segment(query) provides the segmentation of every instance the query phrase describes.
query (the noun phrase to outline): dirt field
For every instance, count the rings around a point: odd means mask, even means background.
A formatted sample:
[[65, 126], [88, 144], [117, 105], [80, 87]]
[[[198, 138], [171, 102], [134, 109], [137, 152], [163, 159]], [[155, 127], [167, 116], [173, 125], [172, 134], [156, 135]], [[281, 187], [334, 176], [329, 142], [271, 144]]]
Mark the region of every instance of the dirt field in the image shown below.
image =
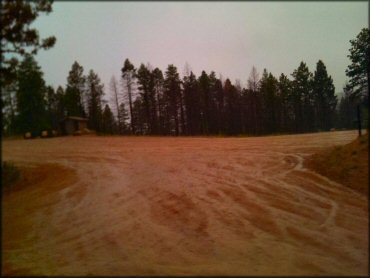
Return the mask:
[[250, 138], [198, 138], [70, 137], [28, 140], [4, 140], [3, 145], [3, 159], [12, 161], [21, 166], [26, 166], [21, 183], [3, 197], [3, 274], [64, 275], [215, 275], [368, 275], [368, 197], [303, 168], [303, 162], [306, 157], [324, 148], [348, 143], [357, 137], [356, 130], [315, 134]]

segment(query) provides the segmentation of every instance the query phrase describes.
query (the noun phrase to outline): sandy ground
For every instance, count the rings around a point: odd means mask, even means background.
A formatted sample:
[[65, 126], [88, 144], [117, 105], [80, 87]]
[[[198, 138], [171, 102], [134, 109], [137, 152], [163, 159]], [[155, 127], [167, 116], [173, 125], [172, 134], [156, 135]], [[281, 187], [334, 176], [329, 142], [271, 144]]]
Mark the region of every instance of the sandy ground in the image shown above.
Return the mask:
[[213, 275], [368, 275], [368, 202], [367, 197], [304, 168], [304, 158], [326, 147], [348, 143], [356, 138], [356, 130], [315, 134], [246, 138], [65, 137], [46, 139], [3, 141], [3, 159], [13, 161], [18, 165], [32, 166], [34, 173], [30, 186], [5, 194], [3, 198], [3, 274], [84, 275]]

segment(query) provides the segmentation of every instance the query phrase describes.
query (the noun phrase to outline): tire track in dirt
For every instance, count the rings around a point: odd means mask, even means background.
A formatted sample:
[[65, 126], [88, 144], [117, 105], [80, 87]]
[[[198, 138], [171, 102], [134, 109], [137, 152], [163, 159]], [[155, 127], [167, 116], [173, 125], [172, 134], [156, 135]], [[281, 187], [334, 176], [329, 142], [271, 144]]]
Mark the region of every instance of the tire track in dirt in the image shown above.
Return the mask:
[[[76, 173], [78, 180], [69, 181], [52, 194], [53, 202], [46, 206], [36, 204], [42, 201], [42, 196], [34, 196], [34, 200], [24, 204], [24, 208], [35, 206], [36, 213], [28, 218], [24, 212], [5, 209], [4, 214], [10, 222], [16, 215], [13, 228], [22, 231], [26, 222], [32, 231], [28, 238], [20, 234], [24, 244], [17, 244], [10, 232], [5, 230], [4, 239], [8, 243], [3, 260], [9, 273], [55, 275], [300, 275], [363, 275], [367, 273], [368, 219], [367, 198], [302, 167], [304, 158], [322, 148], [344, 144], [355, 138], [356, 132], [343, 132], [250, 138], [225, 138], [69, 137], [29, 141], [4, 141], [4, 159], [26, 164], [35, 162], [54, 163], [68, 167]], [[62, 181], [65, 177], [56, 173], [54, 180]], [[30, 257], [33, 253], [38, 254], [35, 260]], [[15, 205], [21, 197], [14, 197]]]

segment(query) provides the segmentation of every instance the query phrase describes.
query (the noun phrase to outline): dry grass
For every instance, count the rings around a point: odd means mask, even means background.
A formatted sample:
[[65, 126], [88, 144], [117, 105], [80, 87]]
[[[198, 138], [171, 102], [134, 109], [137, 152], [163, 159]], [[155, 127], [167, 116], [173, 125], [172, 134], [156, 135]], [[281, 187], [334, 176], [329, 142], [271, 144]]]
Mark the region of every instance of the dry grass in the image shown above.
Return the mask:
[[342, 146], [337, 146], [312, 155], [305, 163], [307, 167], [344, 185], [367, 195], [368, 193], [368, 186], [369, 174], [368, 169], [369, 161], [368, 157], [369, 153], [368, 146], [368, 134], [366, 134], [361, 137], [346, 145]]

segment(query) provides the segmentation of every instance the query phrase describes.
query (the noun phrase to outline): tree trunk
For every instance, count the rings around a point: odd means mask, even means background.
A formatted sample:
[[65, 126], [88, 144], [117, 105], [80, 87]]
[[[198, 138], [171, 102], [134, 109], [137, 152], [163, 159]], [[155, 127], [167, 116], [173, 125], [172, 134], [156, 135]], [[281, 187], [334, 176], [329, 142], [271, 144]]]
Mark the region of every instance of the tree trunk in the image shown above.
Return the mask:
[[360, 105], [357, 105], [357, 116], [358, 130], [359, 136], [360, 138], [362, 134], [361, 131], [362, 127], [361, 126], [361, 116]]

